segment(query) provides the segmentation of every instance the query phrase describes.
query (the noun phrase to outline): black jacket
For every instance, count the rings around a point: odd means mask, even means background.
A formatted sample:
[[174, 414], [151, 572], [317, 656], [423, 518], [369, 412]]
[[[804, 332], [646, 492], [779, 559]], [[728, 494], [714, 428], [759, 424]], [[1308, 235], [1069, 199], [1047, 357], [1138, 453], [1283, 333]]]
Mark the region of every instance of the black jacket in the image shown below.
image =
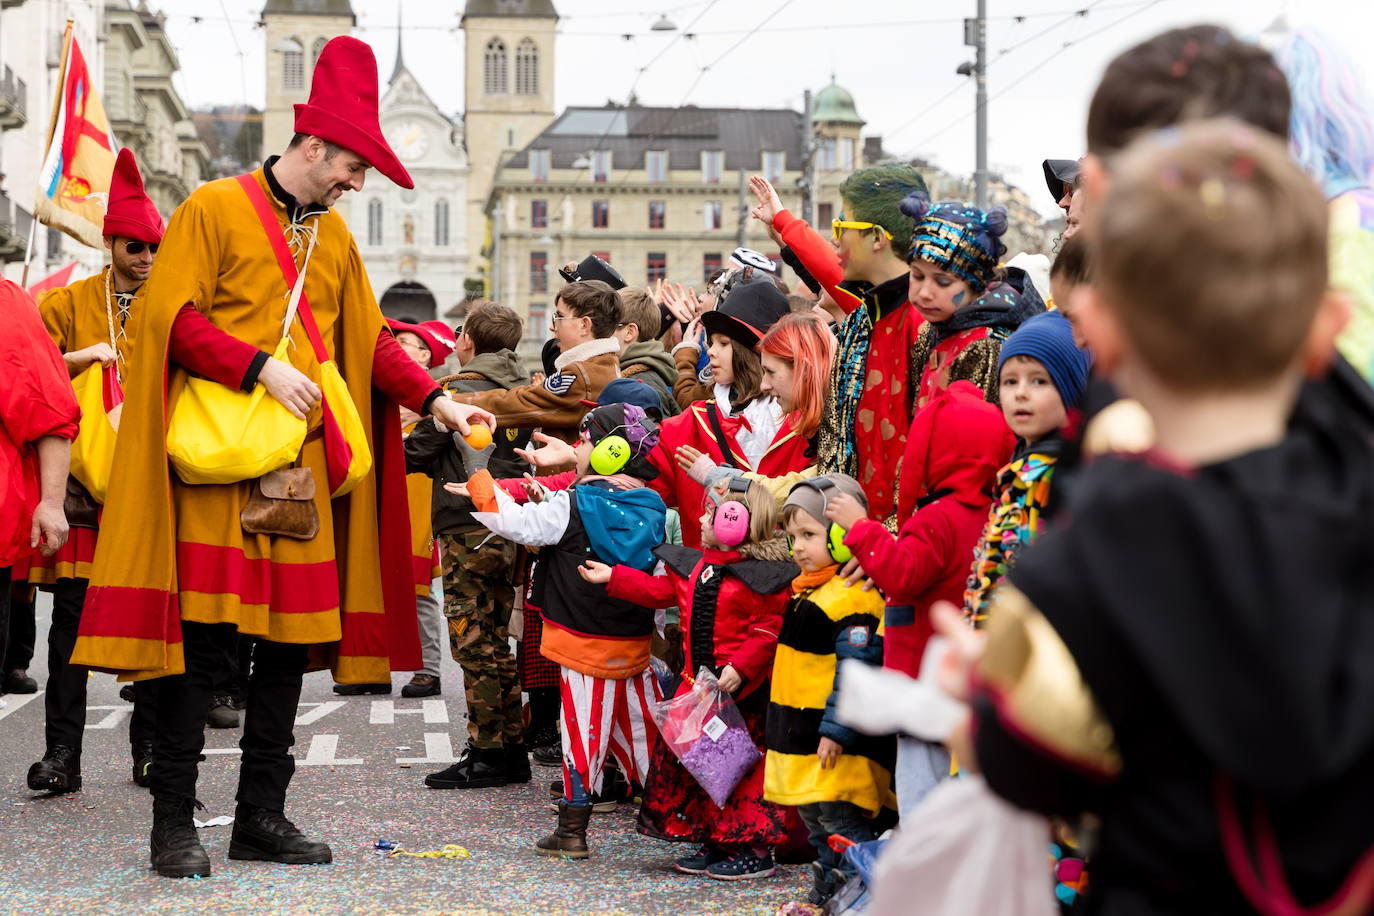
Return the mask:
[[[442, 487], [445, 482], [465, 482], [474, 468], [468, 468], [451, 432], [439, 429], [428, 417], [417, 424], [405, 444], [407, 473], [425, 473], [434, 480], [431, 507], [433, 528], [436, 535], [452, 533], [477, 527], [471, 517], [473, 506], [470, 500], [450, 493]], [[530, 383], [525, 370], [511, 350], [476, 355], [447, 385], [448, 390], [464, 393], [516, 388]], [[514, 453], [516, 448], [528, 448], [531, 430], [525, 429], [508, 429], [495, 431], [487, 468], [496, 479], [520, 477], [531, 467]]]

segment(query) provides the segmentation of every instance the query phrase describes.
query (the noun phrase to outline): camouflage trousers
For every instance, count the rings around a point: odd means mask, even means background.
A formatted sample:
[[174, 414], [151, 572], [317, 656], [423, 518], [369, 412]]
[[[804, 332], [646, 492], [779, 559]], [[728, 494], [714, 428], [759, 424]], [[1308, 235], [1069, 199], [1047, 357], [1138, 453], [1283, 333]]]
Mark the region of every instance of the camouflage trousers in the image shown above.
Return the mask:
[[508, 631], [514, 601], [515, 545], [484, 531], [456, 534], [442, 534], [438, 536], [444, 596], [444, 614], [447, 620], [452, 657], [463, 670], [471, 747], [489, 749], [523, 741], [521, 688]]

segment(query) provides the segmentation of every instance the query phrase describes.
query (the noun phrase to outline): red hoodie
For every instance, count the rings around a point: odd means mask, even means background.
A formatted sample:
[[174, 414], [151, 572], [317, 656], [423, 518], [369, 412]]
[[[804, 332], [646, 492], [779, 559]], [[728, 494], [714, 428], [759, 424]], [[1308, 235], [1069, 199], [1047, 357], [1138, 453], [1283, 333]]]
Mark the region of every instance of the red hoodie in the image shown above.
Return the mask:
[[1009, 461], [1016, 441], [999, 408], [985, 401], [981, 390], [968, 381], [955, 381], [917, 413], [907, 438], [897, 516], [906, 520], [895, 538], [878, 522], [863, 518], [848, 533], [844, 541], [886, 597], [884, 666], [916, 677], [930, 632], [929, 607], [939, 599], [961, 604], [975, 549], [991, 507], [998, 470]]

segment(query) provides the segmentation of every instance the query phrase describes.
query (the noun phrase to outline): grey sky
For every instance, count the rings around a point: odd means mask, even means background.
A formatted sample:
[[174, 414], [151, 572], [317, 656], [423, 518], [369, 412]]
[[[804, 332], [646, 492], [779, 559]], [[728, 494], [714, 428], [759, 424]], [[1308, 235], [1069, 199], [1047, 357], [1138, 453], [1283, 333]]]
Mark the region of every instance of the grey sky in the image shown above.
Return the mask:
[[[801, 108], [802, 90], [826, 86], [831, 74], [853, 93], [868, 134], [881, 134], [889, 152], [923, 154], [953, 172], [973, 170], [973, 82], [954, 71], [974, 50], [963, 46], [962, 16], [974, 14], [975, 0], [875, 4], [816, 0], [661, 0], [554, 0], [560, 15], [556, 107], [624, 102], [632, 85], [642, 104]], [[1328, 27], [1337, 36], [1374, 35], [1374, 3], [1309, 0], [1298, 5], [1278, 0], [989, 0], [990, 165], [1034, 193], [1042, 189], [1038, 162], [1047, 157], [1075, 157], [1081, 150], [1085, 113], [1092, 89], [1104, 65], [1122, 49], [1165, 28], [1211, 21], [1255, 37], [1283, 11], [1294, 24]], [[263, 0], [163, 0], [168, 32], [182, 57], [177, 86], [192, 106], [246, 101], [260, 106], [264, 98], [264, 34], [254, 26]], [[405, 61], [440, 107], [451, 114], [462, 110], [462, 34], [455, 28], [463, 3], [405, 0]], [[383, 81], [395, 61], [397, 0], [352, 0], [359, 19], [356, 35], [374, 45]], [[681, 32], [651, 32], [649, 26], [665, 12]], [[1046, 192], [1034, 196], [1043, 213], [1055, 209]], [[695, 39], [679, 37], [690, 23]], [[657, 55], [655, 63], [636, 78], [637, 71]]]

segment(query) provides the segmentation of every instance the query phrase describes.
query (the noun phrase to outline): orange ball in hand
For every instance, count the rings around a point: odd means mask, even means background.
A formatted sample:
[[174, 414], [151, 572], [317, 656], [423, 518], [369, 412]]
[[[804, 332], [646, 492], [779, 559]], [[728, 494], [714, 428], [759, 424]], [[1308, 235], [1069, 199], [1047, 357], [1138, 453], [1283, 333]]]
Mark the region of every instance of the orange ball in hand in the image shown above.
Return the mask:
[[470, 425], [470, 432], [464, 438], [465, 442], [473, 449], [479, 451], [484, 449], [492, 443], [492, 432], [485, 424], [473, 421]]

